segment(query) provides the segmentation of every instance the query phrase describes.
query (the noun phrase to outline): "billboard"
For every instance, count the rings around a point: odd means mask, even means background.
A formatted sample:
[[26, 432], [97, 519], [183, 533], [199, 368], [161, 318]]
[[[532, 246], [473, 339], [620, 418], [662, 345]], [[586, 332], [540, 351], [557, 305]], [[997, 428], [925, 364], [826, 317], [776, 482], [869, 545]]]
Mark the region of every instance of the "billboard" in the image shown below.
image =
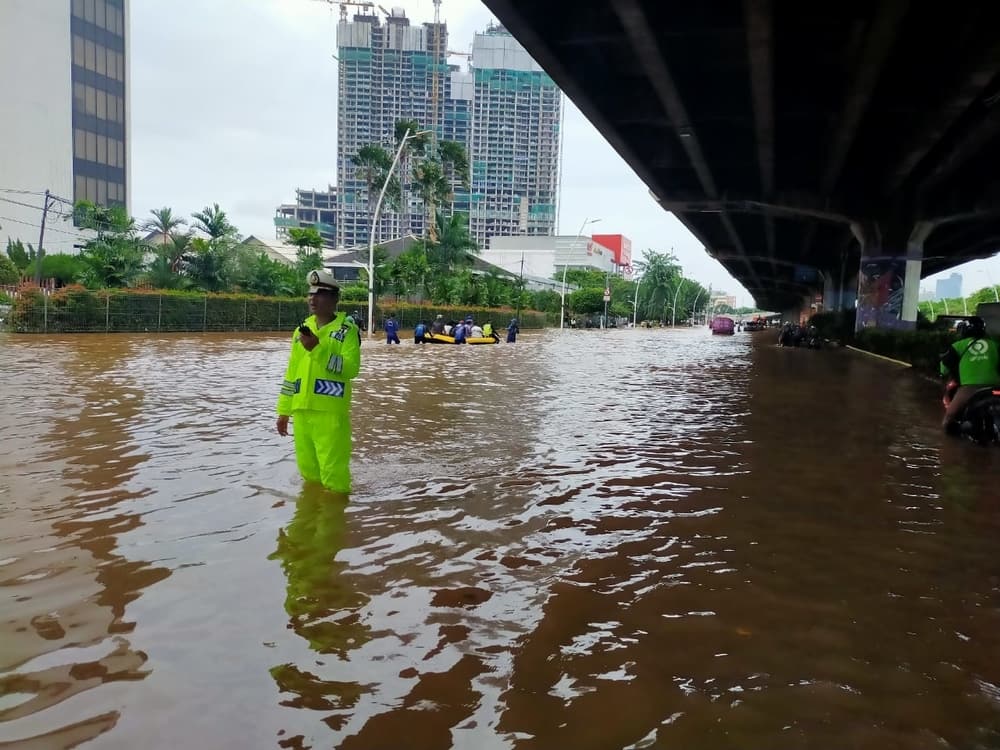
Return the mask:
[[906, 256], [869, 256], [861, 259], [858, 287], [856, 330], [869, 327], [890, 328], [902, 327], [902, 314], [906, 260]]

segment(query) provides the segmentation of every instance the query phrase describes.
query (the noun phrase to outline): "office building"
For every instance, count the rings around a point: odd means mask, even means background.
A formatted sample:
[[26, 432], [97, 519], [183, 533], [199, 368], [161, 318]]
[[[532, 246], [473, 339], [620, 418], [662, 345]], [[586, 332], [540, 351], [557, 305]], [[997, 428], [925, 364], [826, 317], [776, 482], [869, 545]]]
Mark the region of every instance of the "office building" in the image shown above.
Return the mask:
[[327, 191], [296, 189], [296, 204], [283, 204], [277, 207], [274, 219], [277, 239], [287, 240], [289, 236], [288, 229], [314, 227], [319, 233], [325, 246], [329, 248], [337, 248], [336, 234], [337, 214], [336, 208], [337, 188], [329, 185]]
[[961, 274], [957, 273], [953, 273], [946, 279], [940, 279], [936, 281], [935, 297], [937, 300], [958, 298], [962, 297], [962, 284], [963, 278]]
[[561, 111], [561, 94], [553, 81], [510, 34], [501, 26], [491, 25], [486, 31], [475, 35], [471, 61], [475, 82], [470, 155], [472, 192], [471, 199], [470, 232], [481, 248], [489, 237], [518, 235], [547, 236], [554, 234], [558, 208]]
[[102, 205], [119, 204], [128, 208], [130, 200], [128, 0], [3, 0], [0, 6], [0, 99], [4, 104], [0, 158], [0, 242], [6, 244], [7, 237], [37, 246], [45, 189], [57, 197], [47, 220], [45, 247], [50, 252], [71, 252], [81, 236], [68, 220], [72, 202], [86, 200]]

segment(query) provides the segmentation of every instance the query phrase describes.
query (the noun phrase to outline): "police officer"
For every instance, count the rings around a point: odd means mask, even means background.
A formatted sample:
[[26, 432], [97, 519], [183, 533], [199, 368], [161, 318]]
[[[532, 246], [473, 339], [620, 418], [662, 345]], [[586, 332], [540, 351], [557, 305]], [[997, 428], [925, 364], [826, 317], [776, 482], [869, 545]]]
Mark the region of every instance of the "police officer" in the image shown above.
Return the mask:
[[360, 331], [351, 318], [337, 311], [340, 290], [332, 274], [322, 270], [313, 270], [306, 276], [309, 284], [308, 303], [311, 314], [293, 335], [290, 358], [277, 404], [277, 432], [287, 437], [290, 419], [294, 424], [294, 437], [297, 465], [304, 480], [321, 483], [333, 492], [350, 493], [351, 424], [350, 420], [351, 382], [360, 370]]

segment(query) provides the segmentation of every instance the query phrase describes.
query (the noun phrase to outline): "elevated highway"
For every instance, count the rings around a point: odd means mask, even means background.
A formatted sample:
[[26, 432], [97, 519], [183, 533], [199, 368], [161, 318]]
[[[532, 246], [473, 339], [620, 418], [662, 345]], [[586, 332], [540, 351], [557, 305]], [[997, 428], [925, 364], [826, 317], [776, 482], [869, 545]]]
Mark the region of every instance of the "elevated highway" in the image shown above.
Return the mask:
[[883, 0], [819, 3], [770, 0], [732, 0], [697, 3], [668, 0], [611, 0], [589, 3], [566, 0], [484, 0], [646, 183], [661, 205], [672, 212], [753, 295], [761, 308], [780, 310], [808, 306], [821, 296], [825, 308], [853, 306], [861, 276], [861, 307], [872, 306], [870, 324], [890, 325], [915, 320], [919, 278], [1000, 250], [1000, 2], [984, 0], [946, 4]]

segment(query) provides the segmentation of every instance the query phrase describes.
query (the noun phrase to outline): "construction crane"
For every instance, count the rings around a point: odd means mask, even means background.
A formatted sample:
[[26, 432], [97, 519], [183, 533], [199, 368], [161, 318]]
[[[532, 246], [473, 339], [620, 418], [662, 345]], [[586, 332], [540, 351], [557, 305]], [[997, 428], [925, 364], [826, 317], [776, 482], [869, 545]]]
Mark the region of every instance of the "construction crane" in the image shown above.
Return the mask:
[[355, 7], [366, 8], [370, 10], [374, 13], [374, 8], [379, 7], [375, 3], [368, 0], [314, 0], [318, 2], [324, 2], [331, 6], [338, 6], [340, 13], [340, 22], [346, 22], [348, 17], [348, 7]]
[[439, 88], [441, 51], [441, 37], [440, 12], [441, 0], [433, 0], [434, 8], [434, 53], [432, 79], [432, 116], [431, 120], [432, 138], [432, 143], [436, 143], [438, 128], [438, 110]]

